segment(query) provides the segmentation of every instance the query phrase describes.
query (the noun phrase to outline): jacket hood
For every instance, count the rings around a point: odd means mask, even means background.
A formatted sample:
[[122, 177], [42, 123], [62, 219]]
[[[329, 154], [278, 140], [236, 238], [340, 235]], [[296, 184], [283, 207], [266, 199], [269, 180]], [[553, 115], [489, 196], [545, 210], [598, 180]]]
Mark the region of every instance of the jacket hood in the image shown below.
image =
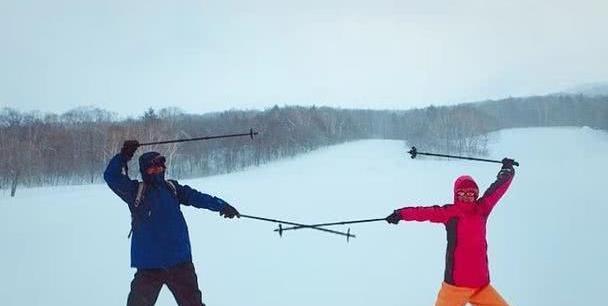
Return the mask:
[[143, 154], [139, 157], [139, 167], [140, 173], [144, 182], [151, 183], [160, 182], [164, 182], [164, 172], [154, 175], [148, 175], [145, 170], [151, 166], [153, 160], [157, 157], [162, 155], [158, 152], [150, 151], [152, 152], [147, 152]]
[[458, 177], [454, 183], [454, 203], [458, 202], [457, 201], [457, 191], [463, 189], [467, 189], [472, 188], [476, 190], [478, 195], [479, 195], [479, 189], [477, 184], [473, 178], [471, 176], [467, 175], [463, 175], [463, 176]]

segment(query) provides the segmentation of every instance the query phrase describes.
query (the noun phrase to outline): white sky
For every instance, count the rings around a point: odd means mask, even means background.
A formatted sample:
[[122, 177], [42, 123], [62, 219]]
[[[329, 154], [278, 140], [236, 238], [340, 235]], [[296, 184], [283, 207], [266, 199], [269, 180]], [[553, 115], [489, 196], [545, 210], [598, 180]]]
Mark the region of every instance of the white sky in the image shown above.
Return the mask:
[[276, 104], [326, 105], [343, 107], [400, 109], [502, 97], [549, 93], [580, 84], [608, 80], [608, 41], [606, 37], [608, 2], [603, 0], [476, 1], [470, 0], [454, 1], [360, 0], [156, 1], [0, 0], [0, 105], [19, 109], [61, 112], [80, 105], [94, 105], [123, 114], [140, 114], [148, 107], [177, 106], [189, 112], [204, 112], [238, 108], [262, 108]]

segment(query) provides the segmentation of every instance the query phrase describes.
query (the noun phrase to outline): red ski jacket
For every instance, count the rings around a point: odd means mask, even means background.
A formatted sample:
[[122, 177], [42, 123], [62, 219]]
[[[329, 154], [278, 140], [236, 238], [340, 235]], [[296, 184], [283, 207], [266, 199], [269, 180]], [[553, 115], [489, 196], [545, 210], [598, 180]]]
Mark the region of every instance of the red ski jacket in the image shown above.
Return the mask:
[[447, 232], [447, 245], [444, 282], [455, 286], [476, 288], [484, 286], [490, 283], [487, 254], [486, 225], [489, 215], [494, 207], [507, 190], [514, 176], [514, 168], [504, 168], [498, 173], [496, 181], [487, 189], [483, 195], [473, 203], [459, 202], [456, 196], [456, 190], [464, 188], [474, 188], [478, 190], [477, 185], [470, 176], [461, 176], [454, 183], [454, 204], [449, 204], [442, 206], [414, 207], [406, 207], [398, 210], [402, 220], [411, 221], [427, 221], [444, 224]]

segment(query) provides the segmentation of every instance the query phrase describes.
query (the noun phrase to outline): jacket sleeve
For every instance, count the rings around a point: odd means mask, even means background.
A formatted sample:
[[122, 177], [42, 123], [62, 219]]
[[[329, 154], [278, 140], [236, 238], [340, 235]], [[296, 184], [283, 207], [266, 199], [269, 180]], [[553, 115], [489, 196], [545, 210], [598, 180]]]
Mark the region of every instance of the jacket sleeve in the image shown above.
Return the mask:
[[398, 210], [402, 220], [409, 221], [429, 221], [435, 223], [446, 223], [449, 219], [455, 215], [455, 210], [453, 205], [449, 204], [441, 206], [437, 205], [431, 206], [405, 207]]
[[207, 209], [214, 211], [219, 211], [223, 209], [227, 204], [225, 201], [217, 197], [208, 194], [202, 193], [194, 189], [187, 185], [181, 185], [176, 182], [176, 190], [179, 202], [184, 205]]
[[132, 180], [126, 175], [122, 173], [123, 165], [127, 163], [127, 160], [120, 154], [116, 154], [109, 162], [104, 173], [104, 179], [112, 191], [128, 204], [134, 203], [137, 192], [138, 184], [137, 180]]
[[512, 181], [516, 171], [512, 168], [502, 168], [497, 175], [497, 179], [490, 185], [483, 195], [479, 200], [479, 204], [483, 213], [489, 215], [492, 210], [508, 189]]

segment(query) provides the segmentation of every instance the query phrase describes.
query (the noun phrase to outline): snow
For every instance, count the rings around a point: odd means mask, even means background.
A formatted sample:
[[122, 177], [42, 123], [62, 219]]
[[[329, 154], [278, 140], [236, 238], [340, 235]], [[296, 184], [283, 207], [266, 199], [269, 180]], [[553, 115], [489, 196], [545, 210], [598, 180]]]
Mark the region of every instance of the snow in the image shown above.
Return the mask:
[[[287, 231], [281, 239], [273, 230], [274, 224], [247, 219], [226, 220], [209, 211], [184, 207], [192, 242], [194, 262], [206, 304], [226, 306], [313, 305], [432, 305], [443, 277], [445, 242], [445, 231], [441, 225], [426, 223], [401, 223], [396, 226], [380, 222], [350, 226], [357, 237], [347, 244], [343, 237], [311, 230]], [[513, 157], [521, 164], [510, 190], [499, 203], [488, 223], [489, 258], [493, 284], [511, 305], [601, 305], [605, 298], [608, 250], [604, 219], [608, 211], [604, 194], [608, 169], [608, 133], [587, 128], [536, 128], [503, 130], [495, 134], [489, 150], [492, 158]], [[226, 175], [183, 181], [204, 192], [222, 197], [246, 214], [306, 223], [384, 217], [397, 208], [407, 205], [445, 204], [451, 201], [453, 180], [460, 174], [471, 174], [483, 189], [493, 181], [499, 164], [424, 158], [412, 160], [407, 153], [408, 146], [401, 141], [365, 140], [321, 149], [305, 155]], [[0, 193], [0, 305], [124, 305], [134, 270], [129, 267], [129, 216], [127, 208], [104, 184], [45, 188], [19, 189], [16, 199]], [[156, 305], [176, 305], [165, 286]], [[347, 230], [344, 225], [332, 229]]]

